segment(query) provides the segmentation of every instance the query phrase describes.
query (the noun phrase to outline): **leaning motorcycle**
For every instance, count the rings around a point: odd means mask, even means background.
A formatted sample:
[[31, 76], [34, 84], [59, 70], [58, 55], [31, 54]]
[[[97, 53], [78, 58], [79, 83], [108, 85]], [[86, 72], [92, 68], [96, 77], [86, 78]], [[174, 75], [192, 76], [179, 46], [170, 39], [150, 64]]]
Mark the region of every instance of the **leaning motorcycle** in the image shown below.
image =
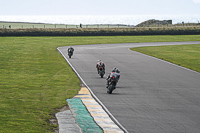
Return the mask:
[[101, 78], [103, 78], [103, 77], [105, 73], [105, 69], [104, 71], [103, 66], [99, 66], [99, 72], [98, 72]]
[[112, 94], [112, 92], [116, 87], [116, 85], [118, 81], [116, 75], [112, 75], [112, 77], [110, 79], [110, 83], [108, 84], [107, 91], [108, 94]]
[[73, 54], [73, 52], [70, 48], [68, 51], [68, 55], [70, 59]]

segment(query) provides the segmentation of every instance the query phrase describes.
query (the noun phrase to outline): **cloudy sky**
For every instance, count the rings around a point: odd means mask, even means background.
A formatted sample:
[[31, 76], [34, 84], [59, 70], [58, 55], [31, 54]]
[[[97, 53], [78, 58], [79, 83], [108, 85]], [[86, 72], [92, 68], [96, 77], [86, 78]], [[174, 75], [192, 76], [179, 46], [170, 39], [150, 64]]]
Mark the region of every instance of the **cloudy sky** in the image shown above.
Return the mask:
[[200, 15], [200, 0], [0, 0], [1, 5], [0, 10], [0, 15], [163, 15], [174, 15], [195, 14]]

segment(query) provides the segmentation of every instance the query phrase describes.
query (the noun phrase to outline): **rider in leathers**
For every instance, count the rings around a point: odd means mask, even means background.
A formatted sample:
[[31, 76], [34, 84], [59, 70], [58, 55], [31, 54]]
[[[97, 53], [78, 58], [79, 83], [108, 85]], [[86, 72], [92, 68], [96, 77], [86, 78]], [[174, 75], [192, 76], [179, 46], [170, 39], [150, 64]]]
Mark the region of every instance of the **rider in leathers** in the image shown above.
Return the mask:
[[71, 45], [68, 49], [68, 53], [69, 55], [70, 51], [73, 56], [74, 49]]
[[100, 60], [99, 60], [96, 65], [97, 71], [99, 75], [99, 67], [102, 66], [103, 68], [104, 73], [105, 71], [105, 66], [104, 62], [103, 62]]
[[[111, 78], [113, 74], [116, 76], [117, 79], [117, 82], [118, 82], [118, 80], [120, 79], [120, 70], [118, 68], [113, 68], [112, 72], [109, 74], [109, 76], [107, 77], [106, 81], [107, 80], [107, 84], [106, 85], [107, 85], [107, 87], [108, 87], [110, 81], [111, 81]], [[117, 84], [117, 83], [116, 84]]]

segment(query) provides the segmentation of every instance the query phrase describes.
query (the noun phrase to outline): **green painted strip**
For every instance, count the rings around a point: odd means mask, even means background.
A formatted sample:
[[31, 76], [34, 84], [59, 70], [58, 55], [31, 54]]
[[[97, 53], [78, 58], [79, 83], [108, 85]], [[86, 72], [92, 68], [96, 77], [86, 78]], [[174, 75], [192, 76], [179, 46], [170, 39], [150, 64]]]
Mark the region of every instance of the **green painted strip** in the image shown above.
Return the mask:
[[93, 118], [90, 115], [83, 104], [81, 100], [82, 99], [67, 99], [68, 104], [75, 115], [75, 119], [81, 129], [82, 129], [83, 133], [93, 133], [93, 132], [97, 133], [101, 133], [103, 132], [101, 128], [95, 123]]

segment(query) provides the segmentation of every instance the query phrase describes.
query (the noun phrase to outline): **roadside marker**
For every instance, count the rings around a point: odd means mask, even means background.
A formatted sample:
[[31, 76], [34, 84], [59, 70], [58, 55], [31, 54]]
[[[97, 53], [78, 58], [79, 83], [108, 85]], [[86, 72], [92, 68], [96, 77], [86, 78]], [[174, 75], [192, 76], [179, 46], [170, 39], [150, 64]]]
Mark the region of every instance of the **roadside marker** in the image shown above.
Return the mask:
[[80, 91], [78, 93], [74, 98], [80, 98], [88, 111], [92, 117], [93, 117], [95, 122], [103, 129], [104, 133], [124, 133], [112, 120], [109, 116], [98, 103], [94, 100], [89, 91], [86, 87], [82, 87]]

